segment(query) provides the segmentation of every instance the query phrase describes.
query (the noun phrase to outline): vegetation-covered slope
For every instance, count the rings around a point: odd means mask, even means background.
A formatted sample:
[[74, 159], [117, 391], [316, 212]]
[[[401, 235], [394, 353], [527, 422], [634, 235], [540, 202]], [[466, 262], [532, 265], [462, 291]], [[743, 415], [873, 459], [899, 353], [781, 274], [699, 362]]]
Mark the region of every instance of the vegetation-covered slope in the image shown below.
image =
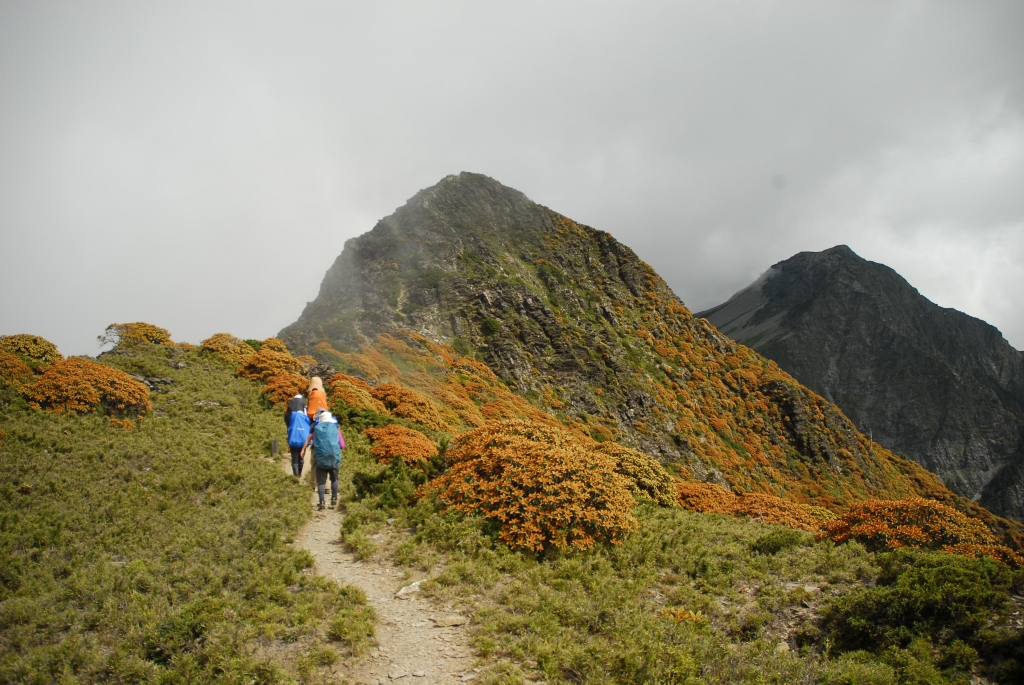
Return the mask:
[[[610, 235], [576, 223], [483, 176], [463, 173], [422, 192], [364, 236], [351, 240], [326, 275], [319, 295], [281, 336], [295, 348], [374, 384], [388, 381], [422, 389], [455, 390], [451, 377], [490, 376], [483, 385], [505, 388], [503, 403], [526, 404], [601, 440], [616, 440], [637, 447], [695, 479], [720, 483], [736, 491], [762, 492], [837, 509], [857, 500], [919, 495], [952, 503], [1008, 530], [980, 508], [950, 493], [932, 473], [868, 441], [838, 409], [782, 372], [773, 362], [723, 336], [703, 320], [695, 318], [655, 272]], [[438, 406], [466, 406], [453, 425], [478, 425], [473, 418], [485, 409], [464, 383], [456, 399], [435, 394]], [[430, 340], [451, 343], [448, 354], [431, 348]], [[474, 357], [487, 365], [487, 373], [468, 364]], [[416, 337], [391, 335], [402, 329], [417, 331]]]
[[976, 500], [1000, 515], [1024, 521], [1024, 355], [1009, 345], [996, 328], [972, 316], [931, 303], [894, 270], [856, 255], [844, 245], [817, 253], [803, 252], [773, 266], [764, 276], [725, 303], [701, 313], [721, 331], [771, 359], [809, 387], [837, 404], [865, 433], [870, 429], [877, 442], [937, 473], [953, 491]]
[[14, 386], [0, 381], [0, 459], [5, 471], [0, 487], [0, 683], [98, 682], [206, 682], [269, 683], [318, 678], [321, 667], [360, 644], [354, 637], [372, 635], [372, 614], [355, 588], [340, 588], [310, 573], [311, 557], [287, 543], [309, 514], [308, 491], [283, 474], [277, 461], [269, 459], [269, 440], [282, 434], [280, 413], [268, 410], [256, 384], [234, 377], [234, 366], [198, 349], [146, 343], [103, 356], [97, 367], [134, 373], [143, 394], [148, 381], [153, 412], [119, 419], [101, 406], [97, 413], [74, 414], [32, 410]]

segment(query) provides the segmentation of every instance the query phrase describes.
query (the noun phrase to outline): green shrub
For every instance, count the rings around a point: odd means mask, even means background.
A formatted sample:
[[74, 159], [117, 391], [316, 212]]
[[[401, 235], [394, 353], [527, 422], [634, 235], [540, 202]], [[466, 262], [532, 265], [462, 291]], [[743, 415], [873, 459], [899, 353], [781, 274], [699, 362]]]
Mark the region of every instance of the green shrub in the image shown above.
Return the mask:
[[795, 547], [809, 545], [813, 540], [813, 536], [806, 532], [783, 526], [776, 526], [767, 533], [756, 538], [750, 545], [750, 549], [758, 554], [775, 555], [782, 551]]
[[[933, 671], [951, 676], [971, 672], [980, 654], [993, 664], [1013, 656], [1014, 640], [1020, 641], [1019, 632], [987, 629], [991, 621], [999, 619], [1008, 605], [1010, 590], [1019, 580], [1020, 575], [989, 559], [971, 559], [938, 552], [900, 550], [878, 555], [881, 568], [875, 587], [863, 588], [832, 601], [826, 610], [824, 629], [839, 651], [866, 651], [880, 655], [900, 672], [913, 671], [926, 681]], [[1024, 675], [1011, 668], [1013, 679]], [[1001, 674], [1002, 682], [1010, 682]]]

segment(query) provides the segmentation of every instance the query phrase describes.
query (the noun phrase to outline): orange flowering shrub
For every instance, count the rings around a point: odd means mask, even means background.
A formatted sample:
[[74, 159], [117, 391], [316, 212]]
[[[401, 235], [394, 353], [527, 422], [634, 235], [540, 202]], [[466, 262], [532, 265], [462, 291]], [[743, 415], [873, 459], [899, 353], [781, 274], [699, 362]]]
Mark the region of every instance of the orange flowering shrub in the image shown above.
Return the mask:
[[32, 407], [63, 414], [72, 414], [92, 411], [102, 406], [109, 412], [119, 414], [136, 414], [149, 411], [151, 407], [146, 386], [134, 380], [125, 372], [82, 358], [72, 358], [56, 363], [47, 369], [34, 384], [24, 391]]
[[259, 352], [249, 357], [245, 363], [236, 370], [236, 375], [252, 380], [265, 381], [271, 377], [282, 374], [301, 374], [304, 370], [304, 365], [289, 354], [278, 352], [271, 349], [261, 348]]
[[656, 460], [646, 454], [616, 443], [607, 442], [596, 445], [595, 450], [616, 459], [616, 472], [630, 480], [632, 484], [631, 491], [635, 498], [644, 496], [663, 506], [673, 506], [677, 504], [677, 497], [674, 479]]
[[0, 387], [9, 386], [19, 386], [34, 376], [32, 369], [19, 357], [15, 355], [4, 351], [0, 351]]
[[284, 373], [271, 376], [266, 381], [262, 393], [274, 407], [285, 405], [291, 399], [297, 395], [305, 392], [309, 382], [304, 376], [293, 373]]
[[15, 355], [33, 369], [41, 365], [48, 365], [64, 359], [55, 345], [42, 337], [29, 334], [0, 335], [0, 351]]
[[291, 355], [290, 351], [282, 340], [276, 337], [272, 337], [261, 341], [260, 350], [268, 350]]
[[445, 418], [439, 407], [425, 395], [411, 389], [387, 383], [375, 387], [370, 391], [372, 396], [378, 400], [395, 416], [407, 419], [431, 429], [443, 431], [453, 431], [452, 426]]
[[255, 350], [241, 340], [227, 333], [218, 333], [201, 342], [202, 348], [211, 352], [231, 363], [240, 364], [245, 363], [252, 356], [256, 354]]
[[689, 510], [705, 513], [720, 513], [746, 517], [772, 524], [784, 525], [794, 528], [815, 532], [827, 521], [836, 517], [827, 509], [794, 502], [771, 495], [756, 493], [735, 494], [723, 487], [711, 483], [678, 481], [677, 486], [678, 501], [680, 506]]
[[677, 499], [679, 506], [688, 510], [703, 513], [728, 513], [735, 502], [736, 495], [724, 487], [710, 483], [686, 481], [678, 481], [676, 485], [677, 489]]
[[135, 323], [113, 324], [109, 325], [98, 339], [101, 344], [112, 344], [116, 346], [123, 345], [127, 347], [144, 344], [156, 344], [173, 345], [170, 339], [170, 334], [168, 330], [145, 322], [133, 322]]
[[619, 544], [625, 534], [638, 528], [638, 523], [630, 512], [635, 503], [630, 493], [631, 481], [616, 472], [617, 463], [613, 457], [596, 450], [573, 433], [547, 425], [521, 420], [510, 420], [474, 429], [457, 438], [446, 454], [451, 465], [446, 473], [432, 481], [427, 487], [436, 491], [441, 502], [458, 511], [481, 515], [500, 524], [499, 539], [511, 547], [539, 552], [552, 547], [589, 548], [600, 539]]
[[390, 414], [382, 402], [371, 395], [371, 386], [360, 379], [343, 374], [335, 374], [328, 383], [328, 388], [332, 403], [341, 402], [348, 406], [358, 410], [368, 410], [384, 415]]
[[134, 430], [135, 424], [132, 420], [127, 418], [120, 419], [111, 416], [110, 421], [110, 426], [115, 427], [121, 428], [126, 431]]
[[953, 545], [947, 545], [943, 547], [943, 551], [960, 556], [975, 558], [988, 557], [1019, 569], [1024, 567], [1024, 556], [1003, 545], [998, 545], [963, 543]]
[[395, 424], [391, 424], [384, 427], [367, 429], [362, 432], [370, 439], [372, 445], [370, 452], [380, 463], [389, 464], [392, 459], [399, 458], [410, 466], [421, 467], [438, 452], [438, 446], [421, 432]]
[[771, 495], [756, 493], [745, 493], [735, 499], [729, 513], [735, 516], [742, 516], [772, 524], [785, 525], [792, 528], [815, 532], [819, 530], [823, 522], [815, 510], [808, 506]]
[[901, 500], [872, 500], [853, 505], [847, 513], [826, 525], [820, 537], [830, 539], [838, 543], [853, 539], [860, 541], [870, 549], [879, 550], [913, 547], [936, 549], [964, 544], [983, 545], [996, 545], [997, 540], [990, 530], [981, 522], [935, 500], [913, 497]]

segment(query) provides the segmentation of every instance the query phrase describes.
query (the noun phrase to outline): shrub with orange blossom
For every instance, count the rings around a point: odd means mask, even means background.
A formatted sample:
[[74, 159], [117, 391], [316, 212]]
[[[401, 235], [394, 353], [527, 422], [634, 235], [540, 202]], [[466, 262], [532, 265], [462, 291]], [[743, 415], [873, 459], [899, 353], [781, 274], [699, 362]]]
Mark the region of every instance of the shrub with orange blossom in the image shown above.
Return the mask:
[[104, 333], [97, 338], [100, 343], [129, 347], [146, 344], [154, 344], [173, 345], [168, 330], [145, 322], [133, 322], [135, 323], [111, 324], [105, 329]]
[[720, 513], [740, 517], [745, 517], [772, 524], [784, 525], [798, 529], [817, 532], [825, 522], [835, 518], [834, 514], [826, 509], [790, 501], [776, 496], [759, 493], [745, 493], [738, 495], [721, 486], [703, 482], [677, 481], [678, 505], [689, 510], [704, 513]]
[[737, 517], [742, 516], [767, 523], [782, 525], [797, 529], [813, 532], [818, 532], [823, 522], [820, 513], [816, 510], [821, 508], [790, 501], [776, 496], [758, 493], [744, 493], [735, 499], [730, 509], [729, 513]]
[[227, 333], [218, 333], [202, 341], [202, 348], [233, 364], [242, 364], [255, 354], [255, 350], [239, 338]]
[[712, 483], [689, 481], [680, 481], [676, 482], [678, 503], [682, 508], [701, 513], [729, 513], [737, 497], [732, 491]]
[[380, 463], [390, 464], [392, 459], [399, 458], [409, 465], [415, 467], [422, 468], [429, 459], [437, 454], [438, 446], [421, 432], [395, 424], [390, 424], [384, 427], [367, 429], [362, 432], [369, 438], [372, 444], [370, 452]]
[[303, 364], [289, 354], [262, 347], [257, 353], [249, 357], [236, 371], [236, 375], [252, 380], [265, 381], [274, 376], [282, 374], [301, 374], [304, 370]]
[[589, 548], [601, 539], [618, 544], [627, 533], [639, 527], [631, 512], [635, 502], [630, 492], [631, 481], [616, 472], [616, 459], [596, 450], [573, 433], [547, 425], [523, 420], [510, 420], [482, 426], [458, 437], [446, 453], [450, 466], [446, 472], [429, 483], [427, 489], [436, 491], [441, 502], [452, 509], [465, 513], [478, 514], [501, 525], [499, 539], [510, 547], [540, 552], [550, 548]]
[[5, 387], [7, 386], [18, 387], [33, 377], [33, 370], [19, 357], [8, 352], [0, 351], [0, 387]]
[[86, 359], [74, 357], [52, 364], [24, 393], [32, 407], [63, 414], [70, 414], [90, 412], [102, 406], [112, 414], [137, 414], [149, 411], [151, 407], [146, 386], [130, 377], [127, 373]]
[[332, 377], [328, 383], [328, 390], [332, 405], [341, 402], [354, 409], [371, 411], [384, 415], [389, 415], [388, 411], [382, 402], [371, 395], [371, 386], [361, 379], [339, 373]]
[[270, 402], [275, 407], [286, 405], [290, 399], [305, 392], [309, 383], [308, 379], [301, 375], [293, 373], [283, 373], [274, 375], [268, 378], [264, 387], [262, 393]]
[[41, 365], [48, 365], [64, 359], [55, 345], [42, 337], [29, 334], [0, 335], [0, 351], [15, 355], [27, 364], [30, 368], [35, 369]]
[[616, 459], [616, 472], [626, 477], [632, 484], [631, 491], [635, 498], [646, 497], [663, 506], [676, 506], [677, 498], [674, 479], [658, 462], [648, 455], [631, 448], [612, 442], [605, 442], [596, 445], [596, 450]]
[[901, 500], [871, 500], [853, 505], [848, 512], [826, 526], [822, 536], [839, 543], [854, 539], [859, 541], [872, 550], [894, 549], [906, 546], [940, 550], [943, 546], [965, 543], [982, 544], [992, 544], [996, 542], [994, 535], [981, 522], [935, 500], [913, 497]]
[[264, 349], [291, 355], [290, 351], [282, 340], [276, 337], [271, 337], [260, 342], [260, 351], [264, 350]]
[[411, 389], [389, 383], [385, 383], [372, 388], [371, 395], [378, 400], [395, 416], [409, 420], [434, 430], [452, 432], [452, 426], [445, 418], [439, 407], [425, 395]]

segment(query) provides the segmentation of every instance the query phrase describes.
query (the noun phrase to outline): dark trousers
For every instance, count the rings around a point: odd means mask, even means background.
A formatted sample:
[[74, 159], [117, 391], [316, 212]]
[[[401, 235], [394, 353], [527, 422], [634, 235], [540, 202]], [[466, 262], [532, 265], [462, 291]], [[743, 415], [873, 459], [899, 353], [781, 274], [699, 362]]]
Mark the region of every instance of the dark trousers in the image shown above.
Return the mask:
[[331, 483], [331, 496], [332, 502], [336, 499], [339, 493], [338, 478], [338, 468], [325, 469], [317, 465], [315, 468], [319, 503], [323, 505], [325, 498], [326, 482], [329, 475]]
[[301, 476], [303, 468], [304, 461], [302, 453], [302, 447], [290, 447], [291, 459], [293, 475], [297, 477]]

